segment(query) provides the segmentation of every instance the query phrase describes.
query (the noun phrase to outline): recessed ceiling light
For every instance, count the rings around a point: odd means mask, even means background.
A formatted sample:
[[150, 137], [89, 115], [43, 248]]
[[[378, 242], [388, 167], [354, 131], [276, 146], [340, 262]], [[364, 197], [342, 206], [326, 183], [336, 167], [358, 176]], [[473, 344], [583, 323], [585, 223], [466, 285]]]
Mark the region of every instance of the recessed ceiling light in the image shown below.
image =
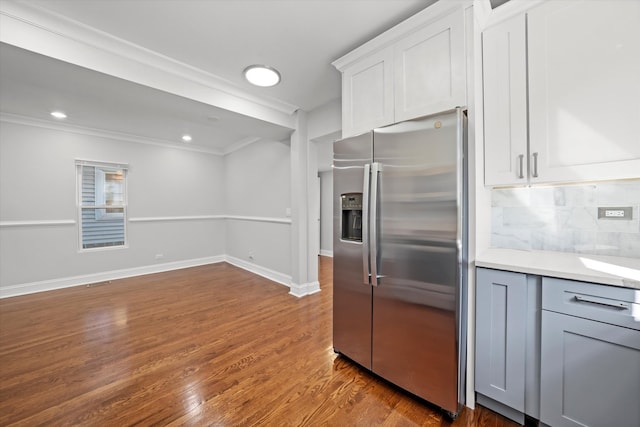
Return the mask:
[[181, 139], [183, 140], [181, 141], [188, 142], [192, 141], [192, 137], [190, 135], [186, 134], [184, 135], [183, 135]]
[[280, 73], [274, 68], [263, 65], [252, 65], [244, 69], [244, 74], [246, 79], [251, 83], [257, 86], [268, 87], [273, 86], [279, 83], [281, 79]]
[[60, 111], [53, 111], [50, 113], [54, 118], [59, 119], [63, 119], [67, 118], [67, 116], [64, 112]]

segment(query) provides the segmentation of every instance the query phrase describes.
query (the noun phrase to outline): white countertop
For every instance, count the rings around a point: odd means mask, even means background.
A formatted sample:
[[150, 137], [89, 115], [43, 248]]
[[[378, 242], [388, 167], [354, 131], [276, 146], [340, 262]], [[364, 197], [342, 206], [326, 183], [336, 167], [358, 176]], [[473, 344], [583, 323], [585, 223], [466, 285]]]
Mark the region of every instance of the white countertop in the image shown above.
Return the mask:
[[640, 289], [640, 259], [572, 253], [545, 251], [529, 251], [510, 249], [490, 249], [477, 256], [475, 264], [478, 267], [483, 267], [554, 277], [605, 284]]

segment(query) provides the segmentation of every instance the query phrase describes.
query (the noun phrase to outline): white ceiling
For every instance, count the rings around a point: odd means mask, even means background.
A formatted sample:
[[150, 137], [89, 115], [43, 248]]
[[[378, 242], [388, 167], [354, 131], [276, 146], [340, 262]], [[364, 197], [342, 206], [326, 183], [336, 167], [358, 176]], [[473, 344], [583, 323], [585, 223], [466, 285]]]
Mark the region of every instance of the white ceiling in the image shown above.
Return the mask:
[[278, 141], [288, 138], [290, 129], [137, 84], [80, 67], [1, 43], [0, 48], [0, 112], [49, 121], [57, 121], [50, 116], [51, 110], [63, 110], [68, 116], [65, 123], [92, 129], [121, 133], [131, 137], [140, 137], [170, 144], [182, 144], [181, 137], [185, 133], [194, 137], [191, 146], [222, 154], [245, 143], [253, 142], [258, 138]]
[[[433, 0], [85, 0], [29, 0], [24, 2], [63, 16], [221, 78], [240, 90], [257, 97], [284, 102], [308, 111], [340, 97], [340, 75], [330, 64], [334, 60], [431, 4]], [[193, 145], [221, 152], [257, 138], [284, 139], [290, 131], [281, 127], [48, 58], [3, 44], [0, 48], [0, 112], [45, 118], [52, 107], [65, 108], [69, 114], [69, 123], [173, 142], [185, 131], [194, 135]], [[283, 82], [272, 88], [254, 88], [243, 79], [242, 70], [250, 64], [264, 64], [277, 68], [282, 74]]]

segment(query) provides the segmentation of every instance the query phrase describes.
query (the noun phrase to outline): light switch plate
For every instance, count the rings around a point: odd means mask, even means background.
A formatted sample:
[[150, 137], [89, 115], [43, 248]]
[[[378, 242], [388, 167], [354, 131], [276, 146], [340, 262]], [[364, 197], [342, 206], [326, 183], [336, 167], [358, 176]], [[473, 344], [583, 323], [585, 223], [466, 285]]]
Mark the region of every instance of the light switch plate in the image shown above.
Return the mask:
[[598, 219], [617, 219], [632, 220], [632, 207], [598, 207]]

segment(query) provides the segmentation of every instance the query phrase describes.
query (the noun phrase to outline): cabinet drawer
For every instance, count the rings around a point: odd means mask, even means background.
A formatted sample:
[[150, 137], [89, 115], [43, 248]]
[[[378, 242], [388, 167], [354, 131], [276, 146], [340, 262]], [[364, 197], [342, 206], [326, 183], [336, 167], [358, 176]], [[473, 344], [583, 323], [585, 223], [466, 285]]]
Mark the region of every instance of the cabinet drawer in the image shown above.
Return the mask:
[[540, 420], [546, 425], [557, 427], [640, 427], [640, 356], [640, 331], [543, 310], [542, 317], [541, 391]]
[[634, 329], [640, 330], [640, 290], [603, 285], [553, 278], [544, 277], [542, 291], [542, 310], [552, 311], [590, 319]]

